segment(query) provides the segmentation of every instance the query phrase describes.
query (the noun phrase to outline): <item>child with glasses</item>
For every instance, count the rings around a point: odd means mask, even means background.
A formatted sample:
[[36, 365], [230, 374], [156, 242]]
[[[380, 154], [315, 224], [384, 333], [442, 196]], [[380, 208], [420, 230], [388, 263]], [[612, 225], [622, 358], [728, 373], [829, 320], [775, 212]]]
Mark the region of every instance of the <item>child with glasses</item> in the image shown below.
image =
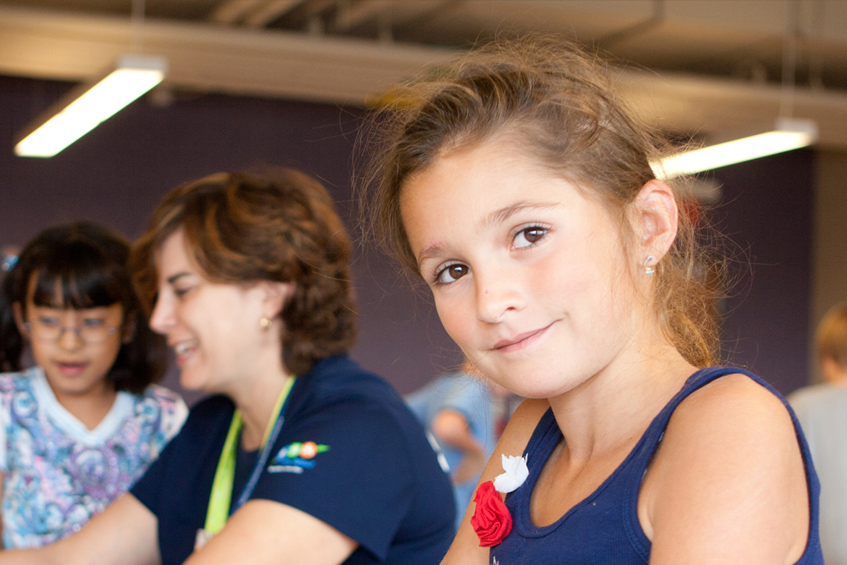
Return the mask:
[[[163, 375], [165, 344], [149, 330], [132, 289], [126, 265], [130, 246], [122, 237], [94, 223], [80, 222], [44, 230], [25, 246], [3, 280], [0, 296], [0, 370], [10, 372], [0, 375], [0, 477], [2, 481], [2, 527], [4, 549], [47, 545], [77, 530], [132, 485], [181, 426], [188, 410], [178, 394], [152, 383]], [[22, 370], [28, 352], [35, 365]]]

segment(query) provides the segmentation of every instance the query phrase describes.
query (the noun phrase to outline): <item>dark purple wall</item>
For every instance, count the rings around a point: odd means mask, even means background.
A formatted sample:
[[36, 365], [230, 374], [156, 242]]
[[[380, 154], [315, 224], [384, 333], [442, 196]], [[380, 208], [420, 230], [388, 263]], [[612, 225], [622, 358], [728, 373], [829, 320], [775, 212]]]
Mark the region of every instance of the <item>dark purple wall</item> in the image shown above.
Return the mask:
[[[22, 159], [12, 155], [13, 140], [20, 129], [70, 87], [64, 83], [0, 77], [0, 245], [24, 242], [41, 229], [55, 223], [76, 219], [100, 221], [134, 238], [143, 230], [147, 217], [162, 195], [179, 183], [220, 170], [239, 170], [265, 164], [295, 167], [320, 178], [336, 198], [341, 214], [352, 223], [351, 158], [361, 110], [318, 104], [217, 95], [181, 95], [168, 107], [155, 107], [141, 99], [52, 159]], [[810, 283], [813, 153], [800, 151], [720, 170], [714, 177], [723, 184], [723, 199], [717, 211], [720, 227], [748, 252], [753, 275], [736, 287], [737, 295], [729, 300], [725, 329], [729, 359], [757, 371], [784, 393], [804, 384]], [[459, 362], [458, 352], [441, 327], [425, 291], [415, 294], [394, 265], [375, 251], [359, 252], [354, 267], [360, 312], [360, 342], [352, 354], [367, 367], [383, 375], [402, 392], [414, 390], [438, 372]], [[743, 272], [746, 258], [735, 265]], [[175, 385], [173, 373], [168, 384]]]
[[722, 169], [715, 172], [715, 179], [722, 184], [722, 200], [715, 212], [718, 228], [735, 243], [731, 273], [735, 278], [735, 285], [725, 305], [724, 350], [729, 362], [751, 369], [784, 393], [807, 384], [807, 351], [811, 298], [814, 165], [814, 151], [799, 150]]

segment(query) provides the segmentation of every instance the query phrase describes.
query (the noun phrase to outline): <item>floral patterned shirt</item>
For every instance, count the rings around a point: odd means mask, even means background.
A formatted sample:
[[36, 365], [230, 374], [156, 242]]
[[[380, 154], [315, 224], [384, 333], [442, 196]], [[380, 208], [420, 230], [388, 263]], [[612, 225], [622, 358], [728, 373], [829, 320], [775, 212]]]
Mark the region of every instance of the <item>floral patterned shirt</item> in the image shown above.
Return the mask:
[[3, 548], [37, 547], [51, 543], [80, 529], [86, 522], [129, 488], [182, 426], [187, 414], [187, 407], [177, 393], [153, 384], [140, 395], [119, 392], [111, 409], [95, 429], [89, 430], [59, 403], [40, 368], [35, 367], [19, 373], [0, 374], [0, 470], [3, 474], [2, 519]]

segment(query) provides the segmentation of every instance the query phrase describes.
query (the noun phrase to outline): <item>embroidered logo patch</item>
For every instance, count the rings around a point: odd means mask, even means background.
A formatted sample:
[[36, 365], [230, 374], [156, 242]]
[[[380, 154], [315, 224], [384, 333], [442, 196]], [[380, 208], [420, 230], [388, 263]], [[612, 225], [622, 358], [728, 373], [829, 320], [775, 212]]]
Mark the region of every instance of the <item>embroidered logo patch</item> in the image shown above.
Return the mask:
[[318, 444], [311, 441], [306, 442], [293, 442], [281, 448], [274, 458], [271, 461], [267, 469], [269, 473], [281, 473], [285, 472], [299, 474], [303, 473], [305, 469], [310, 469], [315, 467], [316, 463], [314, 459], [319, 453], [323, 453], [330, 450], [330, 445]]

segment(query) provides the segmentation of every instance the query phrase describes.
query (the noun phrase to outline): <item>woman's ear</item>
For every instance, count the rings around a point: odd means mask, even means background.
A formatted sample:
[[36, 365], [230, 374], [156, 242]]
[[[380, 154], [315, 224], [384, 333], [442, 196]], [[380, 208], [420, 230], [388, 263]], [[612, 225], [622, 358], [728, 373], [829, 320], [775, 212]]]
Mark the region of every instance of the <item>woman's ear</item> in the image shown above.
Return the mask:
[[639, 238], [639, 245], [645, 258], [651, 255], [656, 262], [661, 260], [670, 248], [677, 235], [678, 225], [678, 209], [673, 190], [665, 183], [654, 179], [644, 185], [635, 199], [634, 211], [636, 215], [633, 224], [636, 233]]
[[265, 317], [271, 320], [280, 314], [294, 290], [294, 283], [290, 282], [282, 282], [264, 281], [261, 283], [264, 288], [264, 301]]

